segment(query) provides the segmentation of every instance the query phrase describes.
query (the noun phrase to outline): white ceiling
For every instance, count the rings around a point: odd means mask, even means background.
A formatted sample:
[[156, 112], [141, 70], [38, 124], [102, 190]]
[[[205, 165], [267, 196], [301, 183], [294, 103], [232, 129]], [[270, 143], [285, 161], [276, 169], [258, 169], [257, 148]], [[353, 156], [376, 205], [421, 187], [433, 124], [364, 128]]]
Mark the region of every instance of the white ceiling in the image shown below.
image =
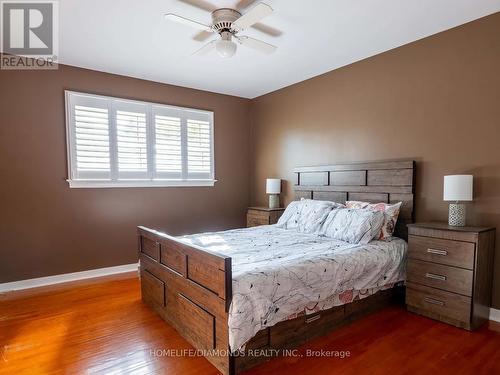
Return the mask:
[[[279, 0], [262, 0], [274, 8], [274, 13], [261, 23], [282, 30], [282, 36], [272, 37], [251, 28], [242, 33], [278, 45], [278, 50], [272, 55], [263, 55], [239, 45], [234, 58], [223, 60], [215, 54], [203, 57], [191, 55], [204, 44], [191, 38], [198, 32], [188, 26], [164, 20], [163, 13], [174, 12], [206, 23], [210, 23], [210, 14], [179, 0], [60, 0], [60, 61], [65, 64], [177, 85], [249, 98], [253, 98], [354, 62], [490, 14], [500, 11], [500, 0]], [[234, 7], [239, 0], [188, 0], [192, 2], [209, 1], [220, 7]]]

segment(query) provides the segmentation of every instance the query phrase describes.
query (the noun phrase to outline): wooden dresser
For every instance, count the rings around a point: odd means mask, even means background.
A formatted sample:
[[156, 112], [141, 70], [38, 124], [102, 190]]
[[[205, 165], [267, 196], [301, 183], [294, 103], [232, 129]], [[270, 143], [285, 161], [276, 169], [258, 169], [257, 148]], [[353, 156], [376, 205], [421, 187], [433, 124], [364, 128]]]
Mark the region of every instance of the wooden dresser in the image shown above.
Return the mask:
[[407, 280], [406, 301], [408, 310], [453, 325], [470, 330], [477, 328], [487, 321], [491, 302], [495, 236], [495, 229], [487, 227], [451, 227], [446, 224], [437, 223], [408, 224], [409, 233], [408, 242]]
[[252, 227], [262, 225], [266, 225], [275, 224], [278, 220], [286, 208], [281, 208], [271, 209], [267, 207], [249, 207], [247, 213], [247, 227]]

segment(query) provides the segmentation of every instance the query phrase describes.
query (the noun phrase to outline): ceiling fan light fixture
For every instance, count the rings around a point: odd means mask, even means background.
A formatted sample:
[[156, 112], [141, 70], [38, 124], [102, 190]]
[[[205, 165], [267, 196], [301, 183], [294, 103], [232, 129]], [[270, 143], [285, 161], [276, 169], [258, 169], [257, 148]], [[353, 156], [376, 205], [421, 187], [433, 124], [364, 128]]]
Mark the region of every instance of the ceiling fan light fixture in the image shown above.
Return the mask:
[[237, 48], [237, 44], [231, 40], [223, 39], [216, 41], [215, 47], [217, 54], [223, 58], [229, 58], [233, 56], [236, 52]]
[[[212, 23], [210, 25], [199, 22], [190, 18], [172, 13], [165, 14], [165, 18], [169, 20], [188, 25], [201, 31], [193, 39], [200, 41], [205, 40], [212, 32], [221, 38], [216, 38], [207, 43], [193, 53], [197, 55], [205, 55], [215, 50], [219, 56], [226, 59], [234, 56], [237, 50], [237, 43], [232, 40], [236, 39], [239, 45], [240, 44], [265, 54], [269, 54], [275, 51], [277, 47], [273, 45], [257, 39], [247, 36], [239, 35], [240, 32], [250, 27], [257, 27], [257, 23], [264, 18], [272, 14], [273, 10], [270, 6], [261, 1], [243, 14], [234, 9], [226, 8], [221, 8], [215, 9], [217, 6], [210, 6], [212, 19]], [[198, 37], [202, 35], [201, 39]]]

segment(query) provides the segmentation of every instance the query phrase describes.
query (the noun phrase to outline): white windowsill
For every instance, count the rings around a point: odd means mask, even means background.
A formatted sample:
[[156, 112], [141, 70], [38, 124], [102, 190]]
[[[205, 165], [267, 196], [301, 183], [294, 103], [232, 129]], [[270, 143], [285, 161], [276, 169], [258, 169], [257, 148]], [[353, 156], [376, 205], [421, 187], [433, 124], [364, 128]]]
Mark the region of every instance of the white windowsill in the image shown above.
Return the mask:
[[70, 188], [119, 188], [142, 187], [200, 187], [213, 186], [217, 180], [122, 180], [118, 181], [100, 180], [66, 180], [69, 184]]

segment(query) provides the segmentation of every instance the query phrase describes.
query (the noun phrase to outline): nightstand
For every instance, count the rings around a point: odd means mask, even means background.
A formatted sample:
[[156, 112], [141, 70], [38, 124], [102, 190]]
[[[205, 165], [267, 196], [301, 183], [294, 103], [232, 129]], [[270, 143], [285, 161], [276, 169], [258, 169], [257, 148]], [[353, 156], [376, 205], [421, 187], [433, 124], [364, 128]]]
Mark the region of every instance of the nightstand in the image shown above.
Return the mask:
[[252, 227], [262, 225], [276, 224], [278, 220], [286, 208], [277, 208], [273, 209], [265, 207], [249, 207], [247, 213], [247, 227]]
[[478, 328], [488, 320], [491, 301], [495, 236], [495, 229], [487, 227], [454, 227], [439, 223], [408, 224], [409, 233], [408, 242], [406, 304], [409, 311], [459, 327], [471, 330]]

